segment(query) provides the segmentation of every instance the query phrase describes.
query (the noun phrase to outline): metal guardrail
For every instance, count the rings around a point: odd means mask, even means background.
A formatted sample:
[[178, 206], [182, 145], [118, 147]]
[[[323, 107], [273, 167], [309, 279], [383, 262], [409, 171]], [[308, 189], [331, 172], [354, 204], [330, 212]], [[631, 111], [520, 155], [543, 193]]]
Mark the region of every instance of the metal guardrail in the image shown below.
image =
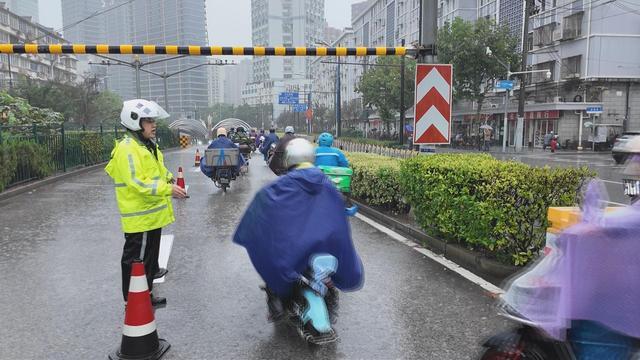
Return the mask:
[[[57, 173], [84, 166], [92, 165], [109, 160], [116, 139], [121, 138], [125, 132], [121, 127], [117, 126], [107, 129], [101, 126], [92, 128], [73, 128], [64, 125], [51, 127], [33, 125], [29, 126], [0, 126], [0, 165], [9, 166], [16, 164], [14, 169], [0, 169], [9, 172], [10, 178], [4, 187], [9, 188], [38, 178], [42, 178], [44, 173]], [[179, 146], [179, 133], [158, 127], [156, 139], [161, 148], [165, 149]], [[38, 161], [32, 161], [31, 157], [38, 157]], [[11, 156], [15, 156], [16, 162], [11, 161]]]
[[413, 150], [405, 149], [399, 149], [377, 145], [346, 141], [336, 139], [334, 142], [334, 146], [338, 147], [345, 151], [350, 152], [355, 152], [370, 153], [385, 156], [401, 158], [410, 158], [420, 154], [418, 152]]

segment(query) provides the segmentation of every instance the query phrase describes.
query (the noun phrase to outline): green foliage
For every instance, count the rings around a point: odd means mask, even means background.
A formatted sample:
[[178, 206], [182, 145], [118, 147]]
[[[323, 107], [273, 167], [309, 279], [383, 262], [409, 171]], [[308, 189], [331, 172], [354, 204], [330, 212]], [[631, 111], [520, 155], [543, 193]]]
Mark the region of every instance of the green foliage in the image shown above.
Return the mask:
[[[49, 126], [58, 126], [64, 121], [62, 114], [46, 109], [37, 108], [32, 106], [24, 99], [12, 96], [4, 91], [0, 91], [0, 125], [11, 126], [32, 126], [32, 125], [48, 127]], [[30, 131], [29, 128], [18, 129], [13, 127], [10, 132]]]
[[[385, 130], [389, 132], [391, 120], [394, 120], [395, 113], [400, 111], [400, 78], [401, 72], [399, 67], [401, 59], [397, 57], [378, 57], [377, 64], [382, 66], [373, 67], [363, 74], [355, 90], [362, 94], [365, 107], [370, 105], [376, 108], [381, 118], [385, 123]], [[405, 108], [409, 109], [412, 105], [414, 96], [414, 85], [415, 61], [411, 59], [406, 59], [405, 76]]]
[[352, 182], [352, 193], [354, 197], [372, 206], [379, 207], [385, 210], [395, 213], [406, 213], [409, 209], [402, 197], [400, 190], [400, 160], [395, 158], [363, 153], [348, 153], [347, 156], [354, 172]]
[[50, 175], [53, 173], [52, 157], [45, 146], [29, 141], [23, 141], [12, 144], [16, 153], [18, 161], [17, 162], [18, 171], [24, 171], [31, 178], [41, 179]]
[[87, 76], [81, 84], [69, 84], [52, 81], [42, 82], [26, 78], [22, 78], [11, 94], [25, 99], [32, 106], [51, 110], [60, 114], [68, 122], [83, 125], [96, 125], [102, 123], [109, 125], [117, 123], [122, 105], [122, 100], [118, 95], [109, 91], [98, 92], [98, 81], [96, 77]]
[[439, 155], [415, 157], [402, 162], [399, 177], [403, 194], [414, 210], [418, 224], [429, 232], [449, 241], [455, 241], [472, 248], [488, 252], [503, 261], [522, 265], [531, 259], [544, 244], [547, 225], [547, 211], [550, 206], [570, 206], [576, 203], [579, 191], [586, 179], [594, 176], [593, 172], [583, 168], [534, 168], [522, 163], [499, 161], [486, 154], [437, 154]]
[[118, 94], [108, 91], [104, 91], [97, 95], [90, 105], [90, 109], [92, 118], [90, 122], [95, 123], [97, 122], [105, 125], [114, 125], [120, 123], [120, 114], [123, 102], [121, 98]]
[[3, 191], [6, 186], [10, 183], [15, 173], [17, 166], [17, 158], [16, 154], [15, 149], [12, 144], [2, 143], [0, 146], [0, 191]]
[[[264, 120], [264, 127], [267, 128], [270, 126], [273, 112], [272, 104], [251, 105], [245, 104], [238, 106], [220, 103], [220, 104], [213, 105], [204, 110], [205, 118], [210, 115], [214, 125], [220, 121], [229, 118], [236, 118], [244, 121], [253, 127], [261, 128]], [[304, 119], [303, 114], [301, 114], [301, 119]]]
[[17, 178], [21, 179], [43, 178], [50, 175], [53, 171], [52, 158], [46, 147], [30, 141], [18, 141], [16, 142], [0, 144], [0, 191], [4, 191], [4, 188]]
[[104, 140], [99, 133], [92, 133], [90, 132], [82, 134], [79, 138], [81, 150], [84, 155], [85, 159], [85, 164], [90, 165], [95, 164], [101, 161], [105, 161], [105, 147], [103, 141]]
[[[458, 17], [452, 23], [445, 23], [438, 33], [438, 60], [442, 63], [448, 63], [453, 65], [453, 83], [454, 99], [464, 99], [476, 101], [482, 106], [486, 91], [485, 85], [491, 87], [491, 80], [505, 77], [507, 69], [495, 59], [511, 64], [511, 69], [517, 69], [520, 62], [518, 48], [519, 44], [517, 38], [512, 35], [507, 25], [498, 25], [494, 22], [483, 18], [476, 21], [465, 21]], [[486, 55], [487, 46], [491, 49], [493, 55]]]

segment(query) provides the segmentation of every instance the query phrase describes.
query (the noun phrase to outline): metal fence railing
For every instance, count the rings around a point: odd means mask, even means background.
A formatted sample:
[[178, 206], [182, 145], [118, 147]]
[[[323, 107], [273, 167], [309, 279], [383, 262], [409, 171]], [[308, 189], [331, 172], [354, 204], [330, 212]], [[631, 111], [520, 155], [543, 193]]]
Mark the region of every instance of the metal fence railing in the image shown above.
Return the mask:
[[[0, 126], [0, 190], [59, 172], [64, 172], [79, 167], [97, 164], [108, 160], [116, 139], [122, 138], [125, 132], [121, 127], [117, 126], [106, 128], [102, 126], [89, 128], [85, 127], [72, 127], [67, 124], [53, 127], [33, 125], [29, 126]], [[179, 133], [163, 128], [158, 128], [156, 140], [162, 149], [170, 148], [179, 146]]]
[[350, 152], [358, 152], [369, 153], [392, 157], [405, 158], [410, 158], [419, 154], [419, 152], [413, 150], [405, 149], [401, 149], [363, 143], [353, 142], [336, 139], [334, 142], [334, 146], [338, 147], [345, 151]]

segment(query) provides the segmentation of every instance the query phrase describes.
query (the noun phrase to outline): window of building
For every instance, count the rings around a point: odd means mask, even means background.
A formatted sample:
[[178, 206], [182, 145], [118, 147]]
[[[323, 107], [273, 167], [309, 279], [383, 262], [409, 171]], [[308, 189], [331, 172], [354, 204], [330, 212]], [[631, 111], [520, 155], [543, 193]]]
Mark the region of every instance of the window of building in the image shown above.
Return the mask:
[[561, 72], [563, 80], [564, 79], [579, 78], [581, 71], [581, 60], [582, 56], [581, 55], [572, 57], [562, 59], [562, 67]]
[[[553, 80], [555, 76], [555, 61], [550, 61], [548, 62], [541, 63], [534, 65], [534, 70], [545, 70], [545, 72], [539, 72], [531, 74], [531, 83], [539, 83]], [[547, 78], [546, 70], [551, 72], [551, 77]]]
[[583, 11], [575, 14], [565, 17], [563, 23], [563, 29], [562, 40], [568, 40], [573, 39], [582, 36], [582, 29]]
[[553, 44], [553, 33], [556, 27], [556, 23], [549, 23], [534, 30], [533, 35], [533, 46], [545, 46]]

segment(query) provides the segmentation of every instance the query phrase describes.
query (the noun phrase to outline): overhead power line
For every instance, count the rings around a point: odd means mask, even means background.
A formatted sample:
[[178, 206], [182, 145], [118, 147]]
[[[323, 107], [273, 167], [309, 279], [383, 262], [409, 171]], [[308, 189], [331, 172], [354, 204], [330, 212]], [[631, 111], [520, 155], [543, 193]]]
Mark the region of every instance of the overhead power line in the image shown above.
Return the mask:
[[86, 17], [77, 21], [62, 27], [63, 28], [56, 29], [52, 32], [49, 32], [41, 36], [31, 40], [28, 39], [24, 42], [34, 42], [43, 38], [49, 35], [56, 35], [56, 33], [59, 33], [69, 29], [91, 19], [109, 12], [121, 7], [132, 3], [137, 0], [129, 0], [127, 1], [102, 10], [98, 10]]

